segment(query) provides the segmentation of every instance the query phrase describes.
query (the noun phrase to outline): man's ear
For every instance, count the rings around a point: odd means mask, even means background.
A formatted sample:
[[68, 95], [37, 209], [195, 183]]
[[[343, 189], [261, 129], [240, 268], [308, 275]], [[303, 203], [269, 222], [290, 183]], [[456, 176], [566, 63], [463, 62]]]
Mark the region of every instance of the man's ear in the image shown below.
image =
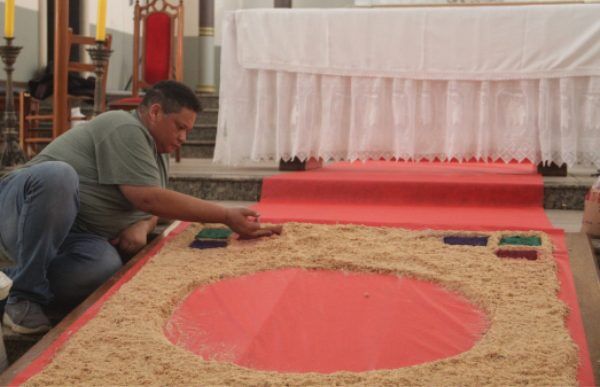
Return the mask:
[[160, 104], [156, 103], [155, 103], [151, 105], [150, 104], [149, 111], [148, 109], [150, 119], [152, 122], [156, 122], [162, 112], [162, 108]]

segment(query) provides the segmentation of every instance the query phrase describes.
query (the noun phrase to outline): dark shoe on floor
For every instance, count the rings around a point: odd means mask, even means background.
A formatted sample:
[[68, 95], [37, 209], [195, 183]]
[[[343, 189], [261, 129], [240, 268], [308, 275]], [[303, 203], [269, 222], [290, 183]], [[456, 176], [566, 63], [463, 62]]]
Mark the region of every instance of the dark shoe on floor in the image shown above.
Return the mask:
[[41, 306], [39, 304], [26, 300], [18, 300], [16, 303], [6, 303], [3, 319], [3, 324], [11, 329], [15, 332], [21, 334], [34, 334], [47, 332], [51, 327], [51, 323], [43, 311]]

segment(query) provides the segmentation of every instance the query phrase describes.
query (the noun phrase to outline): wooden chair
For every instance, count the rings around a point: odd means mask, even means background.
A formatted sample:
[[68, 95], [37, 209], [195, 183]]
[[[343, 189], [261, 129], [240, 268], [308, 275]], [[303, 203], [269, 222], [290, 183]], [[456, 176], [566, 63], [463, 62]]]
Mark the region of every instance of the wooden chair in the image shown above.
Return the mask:
[[[143, 6], [136, 0], [134, 15], [133, 69], [132, 80], [132, 95], [109, 103], [109, 109], [133, 110], [142, 102], [141, 92], [162, 80], [183, 80], [183, 28], [184, 24], [183, 1], [151, 0]], [[180, 162], [180, 153], [178, 149], [175, 155], [176, 161]]]
[[[23, 108], [19, 110], [20, 142], [22, 148], [28, 156], [32, 156], [39, 152], [42, 148], [54, 139], [52, 125], [54, 113], [44, 113], [42, 110], [42, 102], [25, 92], [21, 92], [19, 96], [19, 103]], [[70, 52], [71, 47], [79, 47], [92, 46], [96, 44], [94, 37], [74, 34], [70, 28], [67, 35], [67, 46]], [[87, 101], [93, 103], [93, 97], [68, 95], [69, 102], [67, 106], [68, 126], [70, 127], [72, 121], [82, 120], [88, 118], [74, 117], [70, 116], [71, 109], [76, 103], [80, 104]], [[90, 63], [76, 62], [69, 61], [65, 69], [59, 69], [56, 71], [73, 72], [94, 72], [94, 65]], [[106, 103], [105, 99], [108, 65], [108, 60], [104, 67], [105, 75], [103, 78], [101, 94], [103, 96], [101, 103], [102, 111], [106, 110]], [[106, 45], [110, 50], [112, 42], [112, 36], [107, 35]], [[55, 94], [58, 88], [54, 88]]]
[[109, 109], [118, 109], [131, 110], [136, 108], [142, 100], [140, 94], [144, 88], [148, 88], [160, 81], [169, 79], [181, 81], [183, 77], [183, 4], [182, 0], [170, 2], [169, 0], [151, 0], [143, 6], [136, 0], [134, 12], [133, 71], [132, 80], [132, 95], [109, 103]]

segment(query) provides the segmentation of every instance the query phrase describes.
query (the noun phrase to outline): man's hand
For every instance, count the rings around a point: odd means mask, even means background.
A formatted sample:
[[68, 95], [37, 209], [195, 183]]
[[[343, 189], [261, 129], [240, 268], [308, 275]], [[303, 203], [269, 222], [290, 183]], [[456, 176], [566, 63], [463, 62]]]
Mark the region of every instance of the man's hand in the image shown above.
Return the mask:
[[271, 235], [278, 232], [280, 228], [262, 229], [258, 220], [258, 214], [254, 211], [244, 208], [228, 208], [174, 191], [152, 186], [119, 185], [120, 190], [130, 203], [137, 209], [163, 218], [205, 223], [224, 223], [243, 238], [254, 238]]
[[[273, 231], [269, 229], [261, 229], [260, 223], [258, 221], [259, 214], [254, 211], [247, 208], [228, 208], [226, 211], [226, 218], [224, 222], [228, 226], [235, 232], [239, 234], [241, 238], [246, 239], [272, 235]], [[253, 218], [251, 222], [249, 217]]]
[[118, 237], [110, 241], [110, 243], [117, 247], [120, 251], [129, 255], [133, 255], [142, 249], [147, 243], [147, 234], [153, 229], [156, 224], [156, 218], [154, 217], [150, 219], [140, 221], [129, 226], [121, 231]]

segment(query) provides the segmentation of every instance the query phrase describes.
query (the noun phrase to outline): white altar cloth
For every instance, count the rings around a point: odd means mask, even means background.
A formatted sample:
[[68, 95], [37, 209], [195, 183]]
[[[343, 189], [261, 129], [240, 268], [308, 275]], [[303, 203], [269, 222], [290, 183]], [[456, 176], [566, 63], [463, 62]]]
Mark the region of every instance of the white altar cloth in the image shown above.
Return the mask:
[[555, 5], [422, 8], [292, 10], [270, 9], [237, 11], [226, 16], [224, 24], [221, 66], [220, 110], [214, 161], [233, 165], [257, 160], [319, 157], [329, 160], [365, 160], [370, 158], [429, 159], [463, 159], [552, 161], [558, 163], [600, 165], [600, 4]]

